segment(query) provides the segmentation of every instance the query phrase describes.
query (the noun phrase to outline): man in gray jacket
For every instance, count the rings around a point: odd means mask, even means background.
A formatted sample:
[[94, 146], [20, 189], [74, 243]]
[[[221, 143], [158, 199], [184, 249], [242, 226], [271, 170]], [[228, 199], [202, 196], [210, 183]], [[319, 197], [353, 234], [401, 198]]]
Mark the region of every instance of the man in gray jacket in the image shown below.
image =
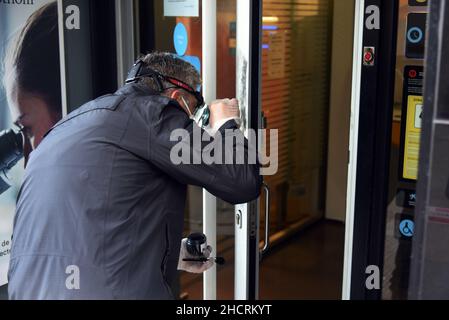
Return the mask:
[[[259, 196], [261, 181], [258, 164], [174, 164], [170, 156], [173, 148], [178, 142], [170, 138], [174, 130], [183, 129], [193, 140], [195, 130], [205, 134], [192, 119], [192, 114], [202, 103], [202, 98], [194, 89], [200, 86], [200, 76], [190, 64], [168, 53], [153, 53], [141, 59], [130, 73], [128, 83], [114, 94], [102, 97], [86, 104], [60, 121], [46, 136], [40, 145], [31, 155], [18, 201], [14, 227], [9, 274], [9, 298], [14, 299], [174, 299], [170, 286], [176, 273], [182, 237], [187, 184], [203, 187], [216, 196], [233, 204], [249, 202]], [[210, 105], [211, 127], [221, 124], [218, 132], [224, 134], [226, 129], [238, 129], [235, 120], [225, 121], [239, 116], [237, 100], [223, 100]], [[222, 138], [223, 153], [243, 151], [245, 159], [252, 150], [246, 139], [237, 139], [229, 147]], [[199, 154], [205, 146], [204, 141], [190, 146], [191, 154]]]

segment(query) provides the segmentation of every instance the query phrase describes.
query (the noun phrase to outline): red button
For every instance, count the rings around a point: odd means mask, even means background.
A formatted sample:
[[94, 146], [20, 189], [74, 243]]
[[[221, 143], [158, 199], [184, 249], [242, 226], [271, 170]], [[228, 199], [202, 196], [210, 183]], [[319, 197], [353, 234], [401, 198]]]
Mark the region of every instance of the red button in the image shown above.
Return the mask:
[[365, 55], [365, 60], [368, 62], [372, 60], [373, 58], [372, 54], [371, 52], [367, 52]]

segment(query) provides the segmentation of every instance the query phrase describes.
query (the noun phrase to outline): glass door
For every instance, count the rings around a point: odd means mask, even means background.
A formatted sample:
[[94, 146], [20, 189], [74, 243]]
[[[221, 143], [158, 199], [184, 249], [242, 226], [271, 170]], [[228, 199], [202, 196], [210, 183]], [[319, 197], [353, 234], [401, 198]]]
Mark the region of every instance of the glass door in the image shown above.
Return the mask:
[[[352, 77], [355, 51], [361, 43], [359, 38], [364, 14], [360, 1], [341, 1], [315, 0], [304, 3], [290, 0], [278, 1], [264, 0], [237, 4], [237, 92], [247, 89], [248, 127], [263, 130], [258, 136], [258, 145], [262, 158], [265, 185], [263, 194], [258, 201], [236, 207], [236, 256], [235, 299], [303, 299], [318, 298], [339, 299], [342, 291], [346, 202], [336, 208], [331, 198], [346, 197], [348, 170], [350, 118], [352, 112], [357, 112], [358, 105], [351, 103], [351, 88], [356, 93], [359, 79], [356, 73]], [[343, 178], [335, 182], [330, 175], [330, 162]], [[245, 62], [249, 60], [247, 83], [241, 81]], [[242, 22], [247, 16], [251, 17], [249, 26]], [[338, 139], [332, 139], [332, 132], [342, 136]], [[316, 235], [302, 237], [309, 230]]]

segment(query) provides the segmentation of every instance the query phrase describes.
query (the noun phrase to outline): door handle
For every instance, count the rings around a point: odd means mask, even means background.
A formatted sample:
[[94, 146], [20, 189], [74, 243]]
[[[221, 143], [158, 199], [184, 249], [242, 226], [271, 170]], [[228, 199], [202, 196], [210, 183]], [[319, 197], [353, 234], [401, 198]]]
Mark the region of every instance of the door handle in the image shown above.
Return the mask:
[[269, 186], [265, 183], [263, 183], [263, 188], [265, 192], [265, 234], [264, 245], [261, 251], [260, 252], [260, 258], [262, 259], [264, 255], [268, 252], [270, 245], [269, 234], [270, 218], [269, 220], [270, 206], [270, 191]]

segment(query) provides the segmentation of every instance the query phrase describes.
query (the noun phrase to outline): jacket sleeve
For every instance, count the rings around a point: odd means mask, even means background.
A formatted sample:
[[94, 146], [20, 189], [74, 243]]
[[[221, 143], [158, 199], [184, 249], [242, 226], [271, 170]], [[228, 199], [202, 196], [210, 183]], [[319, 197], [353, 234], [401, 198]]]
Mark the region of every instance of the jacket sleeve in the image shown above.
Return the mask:
[[[176, 103], [172, 103], [163, 109], [159, 115], [154, 115], [154, 126], [150, 128], [150, 139], [149, 150], [150, 160], [154, 165], [180, 183], [194, 185], [204, 188], [215, 196], [232, 204], [246, 203], [259, 197], [262, 181], [260, 174], [260, 168], [257, 158], [257, 148], [250, 145], [233, 120], [226, 123], [220, 128], [216, 135], [212, 137], [187, 116]], [[232, 131], [234, 136], [228, 139], [224, 133]], [[202, 155], [208, 155], [208, 161]], [[239, 158], [239, 162], [235, 161]]]

